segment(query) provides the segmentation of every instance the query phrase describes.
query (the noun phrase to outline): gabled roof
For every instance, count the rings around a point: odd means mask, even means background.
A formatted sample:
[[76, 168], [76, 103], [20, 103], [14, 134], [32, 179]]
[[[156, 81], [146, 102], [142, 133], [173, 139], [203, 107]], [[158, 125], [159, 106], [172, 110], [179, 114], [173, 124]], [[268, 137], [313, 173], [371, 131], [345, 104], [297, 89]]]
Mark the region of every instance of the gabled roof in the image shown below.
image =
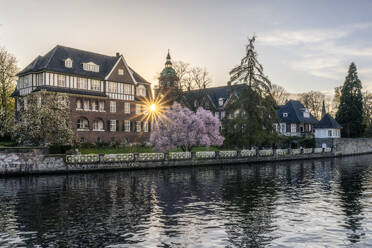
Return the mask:
[[[224, 103], [230, 95], [230, 90], [231, 90], [230, 86], [221, 86], [219, 87], [213, 87], [204, 89], [192, 90], [188, 92], [185, 92], [185, 96], [186, 100], [191, 101], [192, 101], [200, 97], [202, 93], [206, 94], [217, 108], [219, 105], [219, 99], [222, 98], [224, 99]], [[235, 92], [237, 94], [238, 94], [243, 86], [240, 84], [236, 85], [233, 85], [232, 88]]]
[[[280, 122], [285, 123], [305, 123], [314, 124], [318, 122], [316, 118], [315, 118], [309, 112], [309, 118], [305, 118], [303, 113], [306, 109], [302, 103], [298, 101], [293, 100], [289, 100], [285, 105], [280, 106], [278, 111], [277, 112]], [[283, 117], [283, 113], [287, 113], [287, 117]]]
[[[121, 57], [122, 56], [109, 56], [96, 53], [73, 48], [66, 47], [58, 45], [53, 49], [43, 56], [39, 56], [21, 71], [16, 75], [19, 76], [32, 72], [38, 72], [43, 70], [90, 77], [105, 80], [105, 78], [110, 72]], [[83, 63], [87, 63], [92, 62], [99, 66], [99, 72], [95, 72], [83, 70]], [[149, 83], [140, 76], [132, 69], [130, 69], [137, 82], [142, 82]], [[72, 60], [72, 68], [65, 68], [65, 60], [69, 58]]]
[[314, 128], [328, 128], [341, 129], [342, 127], [334, 118], [327, 113], [323, 117], [318, 123], [314, 125]]

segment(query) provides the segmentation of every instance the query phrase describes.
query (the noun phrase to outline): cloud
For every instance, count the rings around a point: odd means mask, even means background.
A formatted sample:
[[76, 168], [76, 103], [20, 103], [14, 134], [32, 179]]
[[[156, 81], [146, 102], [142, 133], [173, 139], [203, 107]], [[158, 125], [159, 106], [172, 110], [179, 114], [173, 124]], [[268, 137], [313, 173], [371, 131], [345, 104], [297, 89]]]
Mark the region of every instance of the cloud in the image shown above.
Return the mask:
[[[354, 39], [352, 45], [345, 45], [345, 40], [351, 36], [354, 32], [366, 29], [372, 28], [372, 23], [357, 23], [352, 25], [331, 29], [286, 30], [278, 31], [267, 33], [262, 33], [257, 39], [262, 45], [280, 47], [293, 48], [288, 55], [289, 59], [283, 61], [295, 70], [307, 73], [313, 76], [338, 81], [343, 80], [347, 70], [344, 65], [349, 63], [357, 57], [363, 57], [367, 59], [372, 58], [372, 46], [362, 47], [358, 46]], [[371, 71], [366, 72], [360, 69], [360, 73], [371, 73]]]

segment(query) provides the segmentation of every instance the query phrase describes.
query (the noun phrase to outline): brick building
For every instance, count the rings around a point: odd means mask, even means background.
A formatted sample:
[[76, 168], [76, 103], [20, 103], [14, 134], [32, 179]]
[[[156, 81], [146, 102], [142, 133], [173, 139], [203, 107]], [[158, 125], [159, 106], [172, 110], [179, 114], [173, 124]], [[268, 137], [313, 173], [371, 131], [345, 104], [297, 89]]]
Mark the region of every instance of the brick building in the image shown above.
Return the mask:
[[143, 121], [144, 107], [141, 103], [144, 97], [151, 98], [151, 85], [128, 65], [123, 56], [118, 53], [114, 57], [57, 45], [44, 56], [39, 56], [18, 74], [17, 88], [12, 95], [15, 99], [17, 112], [27, 108], [27, 97], [31, 94], [46, 93], [40, 94], [40, 98], [50, 92], [55, 92], [68, 96], [70, 105], [70, 122], [78, 140], [82, 142], [143, 142], [148, 139], [150, 128], [150, 123]]

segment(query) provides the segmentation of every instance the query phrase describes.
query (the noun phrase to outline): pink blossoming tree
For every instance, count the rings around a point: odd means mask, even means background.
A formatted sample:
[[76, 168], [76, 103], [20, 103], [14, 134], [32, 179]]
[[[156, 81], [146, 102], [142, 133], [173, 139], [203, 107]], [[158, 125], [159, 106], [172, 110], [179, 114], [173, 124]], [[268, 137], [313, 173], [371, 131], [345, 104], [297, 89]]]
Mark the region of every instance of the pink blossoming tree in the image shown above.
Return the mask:
[[156, 123], [153, 123], [153, 129], [150, 138], [150, 143], [154, 145], [155, 150], [162, 151], [168, 151], [178, 147], [185, 151], [190, 151], [193, 146], [201, 145], [209, 147], [210, 146], [219, 146], [223, 144], [224, 138], [220, 135], [219, 131], [221, 124], [218, 118], [212, 115], [212, 113], [202, 108], [199, 108], [196, 113], [185, 107], [182, 107], [179, 103], [175, 102], [170, 109], [162, 116], [159, 119]]

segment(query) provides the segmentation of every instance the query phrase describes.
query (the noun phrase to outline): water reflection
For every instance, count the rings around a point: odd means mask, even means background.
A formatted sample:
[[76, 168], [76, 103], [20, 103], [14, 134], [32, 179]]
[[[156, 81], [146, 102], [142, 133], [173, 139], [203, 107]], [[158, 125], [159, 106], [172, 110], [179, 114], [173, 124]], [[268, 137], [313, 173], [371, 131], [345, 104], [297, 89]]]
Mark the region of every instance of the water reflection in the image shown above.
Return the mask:
[[0, 247], [34, 246], [49, 247], [220, 247], [262, 247], [270, 245], [284, 247], [337, 247], [347, 245], [362, 247], [372, 245], [372, 238], [367, 235], [371, 227], [372, 155], [348, 158], [290, 162], [241, 166], [208, 167], [124, 172], [24, 177], [9, 179], [0, 179]]

